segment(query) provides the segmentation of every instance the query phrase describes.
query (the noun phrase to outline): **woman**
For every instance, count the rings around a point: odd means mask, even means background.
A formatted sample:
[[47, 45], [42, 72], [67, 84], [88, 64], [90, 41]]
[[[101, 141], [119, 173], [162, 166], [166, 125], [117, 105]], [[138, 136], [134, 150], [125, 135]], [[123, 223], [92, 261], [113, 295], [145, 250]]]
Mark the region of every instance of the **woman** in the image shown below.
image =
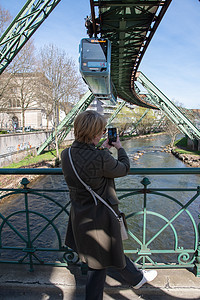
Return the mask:
[[[83, 262], [87, 263], [89, 268], [87, 277], [86, 290], [86, 300], [99, 300], [103, 299], [103, 291], [106, 275], [106, 268], [111, 266], [118, 268], [121, 275], [131, 286], [136, 289], [140, 288], [143, 284], [152, 280], [156, 277], [157, 272], [153, 270], [147, 272], [138, 270], [130, 259], [124, 255], [119, 223], [117, 219], [111, 211], [100, 200], [96, 203], [94, 199], [77, 177], [71, 165], [69, 158], [69, 149], [65, 149], [61, 155], [62, 167], [65, 179], [69, 188], [71, 201], [71, 208], [66, 237], [66, 245], [76, 251]], [[105, 131], [106, 122], [103, 116], [94, 111], [88, 110], [79, 114], [74, 121], [74, 130], [75, 140], [71, 147], [71, 157], [79, 177], [99, 195], [119, 214], [118, 207], [119, 202], [115, 191], [114, 178], [126, 176], [130, 168], [129, 159], [117, 136], [117, 141], [109, 145], [107, 139], [103, 144], [101, 150], [96, 147]], [[118, 150], [118, 159], [113, 158], [109, 150], [113, 146]]]

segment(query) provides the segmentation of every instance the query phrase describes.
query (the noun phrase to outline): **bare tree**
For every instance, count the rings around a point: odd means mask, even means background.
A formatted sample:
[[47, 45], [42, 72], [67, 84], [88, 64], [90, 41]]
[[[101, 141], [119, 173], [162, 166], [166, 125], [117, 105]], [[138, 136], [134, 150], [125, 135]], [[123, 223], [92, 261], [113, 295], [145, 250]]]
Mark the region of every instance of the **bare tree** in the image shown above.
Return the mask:
[[32, 41], [28, 41], [15, 58], [11, 64], [8, 70], [1, 75], [0, 93], [1, 111], [9, 111], [13, 108], [17, 108], [21, 110], [21, 116], [23, 131], [25, 126], [25, 112], [29, 107], [36, 99], [36, 83], [38, 79], [38, 75], [35, 70], [34, 46]]
[[8, 25], [11, 20], [11, 16], [9, 11], [2, 8], [1, 4], [0, 7], [0, 36], [2, 35]]
[[142, 107], [138, 107], [138, 105], [134, 110], [133, 116], [134, 118], [134, 122], [132, 123], [132, 127], [136, 129], [134, 130], [139, 134], [145, 134], [149, 133], [152, 127], [153, 121], [154, 123], [155, 117], [153, 111], [154, 110], [149, 110], [148, 113], [145, 114], [145, 113], [147, 109]]
[[59, 112], [60, 106], [66, 113], [70, 103], [70, 105], [79, 99], [81, 81], [76, 70], [75, 63], [71, 57], [70, 59], [62, 49], [58, 49], [55, 45], [51, 44], [43, 47], [40, 52], [39, 63], [39, 69], [46, 77], [50, 81], [51, 85], [52, 93], [52, 98], [54, 105], [54, 120], [55, 134], [55, 138], [57, 157], [59, 158], [58, 144], [57, 137], [57, 128], [59, 121]]
[[50, 119], [54, 111], [54, 105], [52, 97], [52, 88], [51, 83], [46, 77], [44, 74], [45, 73], [39, 73], [39, 77], [37, 83], [36, 96], [37, 94], [37, 101], [38, 105], [42, 108], [42, 110], [46, 117], [47, 126], [46, 127], [47, 131], [49, 129], [49, 125]]
[[171, 138], [170, 147], [173, 147], [177, 136], [180, 132], [179, 128], [171, 121], [168, 119], [166, 119], [165, 127], [167, 128], [167, 132], [168, 134]]
[[124, 106], [120, 111], [116, 118], [117, 119], [113, 121], [118, 123], [117, 124], [119, 131], [120, 136], [123, 136], [127, 129], [132, 125], [133, 121], [134, 110], [129, 108], [125, 106]]
[[[11, 16], [8, 10], [3, 9], [0, 4], [0, 36], [2, 35], [8, 25], [11, 20]], [[5, 76], [1, 75], [0, 88], [0, 102], [2, 98], [2, 97], [5, 93], [9, 84], [10, 80], [12, 76]], [[1, 103], [1, 110], [2, 112], [4, 108], [7, 104], [7, 102], [5, 99], [4, 102]]]

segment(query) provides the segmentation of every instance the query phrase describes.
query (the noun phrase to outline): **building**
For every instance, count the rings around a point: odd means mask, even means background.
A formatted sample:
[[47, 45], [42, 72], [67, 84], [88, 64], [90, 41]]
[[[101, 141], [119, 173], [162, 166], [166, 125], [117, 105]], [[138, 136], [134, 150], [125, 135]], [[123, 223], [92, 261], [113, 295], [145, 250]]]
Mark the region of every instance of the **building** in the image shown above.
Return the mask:
[[6, 73], [1, 75], [0, 90], [0, 128], [8, 130], [14, 130], [21, 127], [30, 127], [34, 129], [44, 129], [53, 127], [53, 106], [51, 92], [51, 85], [47, 78], [41, 73], [22, 73], [12, 74]]

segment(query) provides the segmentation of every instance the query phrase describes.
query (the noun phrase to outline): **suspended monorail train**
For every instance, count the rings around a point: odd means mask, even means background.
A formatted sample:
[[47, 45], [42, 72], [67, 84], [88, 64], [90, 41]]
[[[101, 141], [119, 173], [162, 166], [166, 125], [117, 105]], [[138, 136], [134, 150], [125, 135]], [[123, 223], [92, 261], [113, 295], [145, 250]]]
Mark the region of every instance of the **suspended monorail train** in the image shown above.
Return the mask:
[[116, 103], [116, 98], [117, 96], [112, 83], [111, 78], [111, 44], [108, 39], [92, 38], [83, 38], [80, 43], [80, 49], [79, 47], [80, 56], [79, 58], [80, 72], [84, 80], [89, 87], [89, 88], [96, 98], [102, 101], [106, 101], [110, 100], [112, 102]]

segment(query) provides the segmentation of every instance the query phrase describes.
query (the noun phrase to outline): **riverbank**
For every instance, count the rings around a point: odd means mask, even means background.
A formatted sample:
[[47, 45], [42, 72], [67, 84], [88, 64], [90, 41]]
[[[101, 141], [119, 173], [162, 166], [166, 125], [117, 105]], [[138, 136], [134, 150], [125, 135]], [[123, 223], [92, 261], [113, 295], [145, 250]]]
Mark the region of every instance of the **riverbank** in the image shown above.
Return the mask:
[[[21, 181], [25, 176], [30, 182], [29, 187], [31, 187], [39, 177], [39, 175], [1, 175], [0, 188], [15, 188], [20, 187], [21, 183]], [[165, 146], [159, 151], [163, 152], [163, 151], [171, 153], [180, 160], [184, 162], [187, 166], [194, 167], [200, 167], [200, 155], [184, 154], [177, 151], [178, 147], [176, 144], [176, 147]], [[35, 163], [31, 163], [31, 162], [33, 158], [29, 156], [28, 158], [27, 156], [27, 165], [17, 165], [14, 167], [19, 168], [51, 168], [58, 167], [55, 156], [51, 159], [44, 157], [43, 160]], [[144, 138], [148, 140], [149, 139], [153, 137], [164, 135], [168, 134], [164, 132], [160, 132], [162, 133], [154, 133], [146, 135], [138, 136], [131, 137], [132, 138], [131, 139], [136, 140]], [[130, 157], [134, 160], [137, 160], [140, 156], [144, 154], [143, 152], [139, 153], [136, 153], [134, 157]], [[130, 139], [131, 138], [125, 137], [124, 140], [126, 140]], [[178, 149], [182, 149], [183, 151], [183, 147]], [[3, 193], [2, 191], [0, 194], [2, 195]], [[10, 166], [7, 167], [10, 168]]]
[[200, 167], [200, 155], [184, 154], [182, 154], [177, 151], [176, 152], [176, 148], [172, 148], [171, 151], [172, 154], [176, 157], [182, 161], [187, 165], [191, 167], [197, 168]]
[[[30, 182], [30, 184], [28, 186], [30, 189], [32, 185], [35, 184], [38, 179], [41, 178], [41, 175], [0, 175], [0, 188], [2, 189], [6, 188], [7, 189], [19, 188], [21, 186], [21, 182], [24, 177], [26, 177]], [[45, 160], [37, 163], [26, 165], [28, 166], [21, 166], [20, 169], [35, 168], [54, 168], [56, 163], [56, 158], [51, 159], [53, 160]], [[0, 191], [0, 196], [2, 196], [8, 192], [6, 191]]]
[[169, 152], [171, 153], [177, 158], [182, 161], [188, 166], [196, 168], [199, 168], [200, 166], [200, 151], [194, 151], [190, 149], [188, 149], [187, 143], [187, 139], [188, 138], [184, 137], [179, 140], [176, 141], [173, 147], [172, 148], [169, 144], [164, 150], [165, 152]]

